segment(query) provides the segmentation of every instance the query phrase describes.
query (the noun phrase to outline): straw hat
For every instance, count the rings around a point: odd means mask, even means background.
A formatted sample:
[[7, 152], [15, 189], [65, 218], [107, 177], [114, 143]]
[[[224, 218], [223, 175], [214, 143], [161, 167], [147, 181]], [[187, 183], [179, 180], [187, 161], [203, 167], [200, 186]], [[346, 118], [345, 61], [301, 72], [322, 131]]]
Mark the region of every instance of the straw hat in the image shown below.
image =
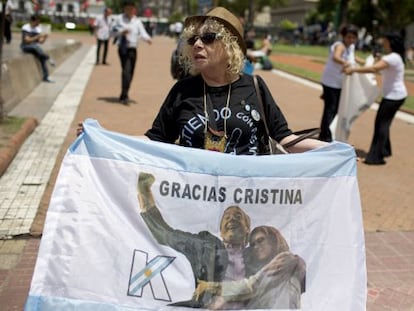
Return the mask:
[[242, 50], [245, 55], [246, 51], [246, 47], [243, 36], [244, 32], [243, 27], [240, 21], [236, 16], [226, 9], [222, 7], [215, 7], [206, 13], [206, 15], [198, 16], [193, 16], [185, 18], [185, 25], [186, 27], [194, 23], [200, 23], [204, 22], [208, 18], [214, 18], [225, 26], [231, 33], [237, 37], [238, 43]]

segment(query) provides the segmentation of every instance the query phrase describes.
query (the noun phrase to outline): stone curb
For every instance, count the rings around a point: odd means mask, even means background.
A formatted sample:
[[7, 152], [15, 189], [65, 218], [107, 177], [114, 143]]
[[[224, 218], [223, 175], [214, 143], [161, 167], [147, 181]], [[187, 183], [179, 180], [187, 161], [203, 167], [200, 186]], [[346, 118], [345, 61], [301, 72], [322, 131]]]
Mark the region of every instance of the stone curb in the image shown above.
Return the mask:
[[24, 122], [18, 132], [13, 135], [10, 139], [8, 143], [5, 147], [0, 148], [0, 178], [6, 170], [25, 141], [28, 136], [32, 133], [39, 123], [37, 119], [32, 117], [28, 117]]

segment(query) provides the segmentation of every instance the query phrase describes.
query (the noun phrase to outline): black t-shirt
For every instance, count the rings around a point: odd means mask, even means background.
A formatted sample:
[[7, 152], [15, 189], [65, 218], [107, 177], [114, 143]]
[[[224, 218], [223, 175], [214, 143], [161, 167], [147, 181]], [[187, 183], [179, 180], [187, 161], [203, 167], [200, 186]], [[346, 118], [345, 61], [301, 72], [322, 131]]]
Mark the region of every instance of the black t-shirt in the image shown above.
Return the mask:
[[[213, 87], [206, 86], [207, 99], [212, 103], [216, 122], [217, 130], [226, 132], [227, 140], [225, 153], [253, 155], [257, 154], [259, 138], [265, 135], [264, 125], [260, 116], [260, 107], [252, 76], [248, 75], [241, 75], [240, 79], [232, 83], [228, 110], [226, 106], [229, 86]], [[153, 123], [152, 127], [144, 134], [152, 140], [170, 143], [175, 143], [179, 138], [179, 144], [187, 147], [204, 148], [205, 127], [206, 121], [204, 106], [204, 82], [200, 75], [178, 81], [170, 91]], [[263, 100], [270, 136], [279, 141], [292, 133], [284, 117], [263, 80], [258, 76], [259, 86]], [[223, 128], [226, 122], [226, 129]]]

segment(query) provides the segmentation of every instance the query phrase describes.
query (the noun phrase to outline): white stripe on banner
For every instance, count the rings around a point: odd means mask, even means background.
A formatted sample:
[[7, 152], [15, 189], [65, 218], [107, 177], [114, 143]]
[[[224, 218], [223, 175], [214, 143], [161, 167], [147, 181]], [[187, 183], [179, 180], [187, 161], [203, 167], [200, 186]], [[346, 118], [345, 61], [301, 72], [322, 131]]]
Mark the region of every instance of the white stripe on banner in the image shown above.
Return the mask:
[[304, 153], [272, 156], [237, 156], [142, 140], [103, 129], [94, 119], [84, 123], [84, 133], [72, 144], [63, 161], [49, 207], [39, 253], [25, 311], [83, 310], [186, 310], [190, 307], [210, 309], [303, 310], [365, 310], [367, 286], [364, 237], [354, 149], [346, 143], [335, 142], [325, 147]]

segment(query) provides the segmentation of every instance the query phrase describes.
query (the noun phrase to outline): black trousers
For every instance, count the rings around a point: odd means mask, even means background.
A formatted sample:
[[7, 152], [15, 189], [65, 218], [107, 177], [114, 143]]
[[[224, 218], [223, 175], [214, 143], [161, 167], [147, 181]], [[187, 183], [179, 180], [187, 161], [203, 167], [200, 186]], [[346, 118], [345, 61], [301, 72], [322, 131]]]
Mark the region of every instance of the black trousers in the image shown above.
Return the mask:
[[323, 85], [322, 84], [323, 88], [324, 108], [320, 126], [321, 133], [320, 131], [319, 139], [324, 141], [331, 142], [332, 140], [332, 134], [329, 128], [331, 123], [335, 117], [338, 111], [339, 104], [341, 93], [341, 89], [333, 88]]
[[99, 40], [98, 38], [97, 43], [97, 47], [96, 62], [98, 65], [100, 58], [100, 53], [101, 47], [103, 47], [103, 51], [102, 60], [103, 63], [106, 63], [107, 57], [108, 48], [108, 44], [109, 40]]
[[121, 84], [122, 89], [120, 99], [122, 100], [128, 98], [128, 94], [133, 77], [137, 58], [137, 50], [134, 48], [129, 48], [125, 50], [119, 48], [118, 51], [119, 56], [122, 68], [121, 79], [122, 83]]
[[5, 16], [4, 31], [4, 35], [7, 44], [11, 43], [12, 37], [11, 26], [12, 20], [10, 16]]
[[365, 160], [366, 161], [372, 163], [380, 163], [384, 162], [384, 157], [391, 156], [392, 154], [390, 139], [390, 127], [393, 119], [396, 113], [403, 104], [406, 98], [399, 100], [392, 100], [383, 98], [380, 103], [379, 108], [376, 115], [374, 133], [369, 152]]

